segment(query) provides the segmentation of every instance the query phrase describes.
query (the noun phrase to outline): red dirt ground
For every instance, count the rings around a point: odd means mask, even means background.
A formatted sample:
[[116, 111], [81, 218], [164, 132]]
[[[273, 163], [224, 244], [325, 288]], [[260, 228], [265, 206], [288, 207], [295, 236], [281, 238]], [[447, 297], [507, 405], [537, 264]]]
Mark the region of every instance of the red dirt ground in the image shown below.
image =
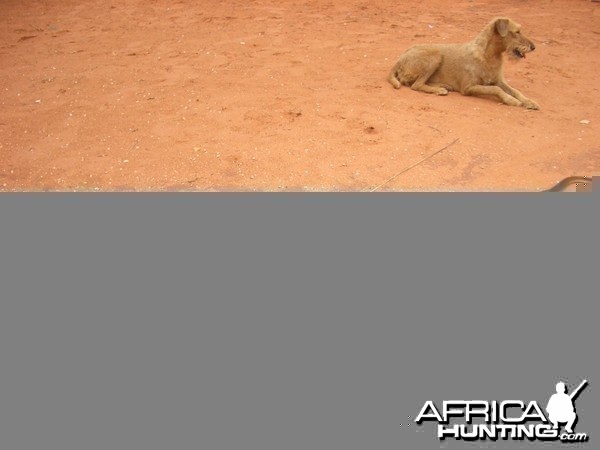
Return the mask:
[[[600, 175], [600, 4], [587, 0], [427, 0], [408, 2], [393, 0], [223, 0], [94, 0], [62, 1], [1, 0], [0, 9], [0, 191], [125, 191], [201, 190], [206, 191], [386, 191], [537, 191], [569, 175]], [[474, 37], [489, 20], [503, 14], [522, 24], [524, 34], [536, 42], [537, 50], [521, 61], [506, 60], [505, 75], [509, 82], [541, 105], [540, 112], [505, 106], [492, 99], [462, 97], [458, 92], [442, 98], [405, 89], [394, 90], [385, 79], [400, 53], [412, 44], [465, 42]], [[456, 143], [405, 173], [400, 172], [458, 139]]]

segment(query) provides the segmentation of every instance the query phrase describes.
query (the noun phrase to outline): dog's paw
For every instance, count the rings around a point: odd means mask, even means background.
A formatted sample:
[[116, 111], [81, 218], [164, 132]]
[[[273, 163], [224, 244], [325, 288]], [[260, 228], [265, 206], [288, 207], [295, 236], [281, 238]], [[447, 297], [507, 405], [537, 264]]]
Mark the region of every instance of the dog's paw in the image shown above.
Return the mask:
[[539, 110], [540, 108], [540, 106], [535, 102], [531, 100], [529, 100], [525, 102], [524, 101], [523, 106], [526, 108], [532, 110]]
[[443, 96], [448, 95], [448, 90], [444, 88], [439, 88], [437, 92], [437, 95]]

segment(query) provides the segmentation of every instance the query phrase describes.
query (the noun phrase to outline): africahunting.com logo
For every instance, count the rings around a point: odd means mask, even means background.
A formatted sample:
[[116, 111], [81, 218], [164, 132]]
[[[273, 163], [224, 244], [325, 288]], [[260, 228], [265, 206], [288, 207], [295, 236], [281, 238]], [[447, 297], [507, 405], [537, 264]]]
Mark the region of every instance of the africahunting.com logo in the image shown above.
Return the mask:
[[585, 442], [589, 440], [589, 435], [585, 433], [575, 433], [574, 428], [578, 418], [573, 400], [588, 386], [588, 380], [584, 380], [569, 394], [563, 381], [556, 383], [556, 391], [550, 398], [544, 411], [536, 401], [525, 402], [520, 400], [491, 401], [481, 400], [444, 400], [440, 409], [431, 401], [426, 401], [414, 421], [418, 424], [428, 421], [437, 422], [437, 436], [439, 440], [453, 439], [470, 441], [490, 439], [494, 441], [500, 439], [555, 441], [568, 442]]

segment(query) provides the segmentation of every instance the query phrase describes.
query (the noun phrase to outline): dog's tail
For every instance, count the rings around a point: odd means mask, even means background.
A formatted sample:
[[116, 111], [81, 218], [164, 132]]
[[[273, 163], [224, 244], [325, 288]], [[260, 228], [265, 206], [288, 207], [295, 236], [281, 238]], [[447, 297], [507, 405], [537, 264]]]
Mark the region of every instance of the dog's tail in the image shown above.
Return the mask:
[[399, 89], [401, 87], [401, 83], [398, 77], [398, 72], [397, 67], [394, 67], [390, 72], [388, 79], [388, 80], [392, 85], [395, 89]]

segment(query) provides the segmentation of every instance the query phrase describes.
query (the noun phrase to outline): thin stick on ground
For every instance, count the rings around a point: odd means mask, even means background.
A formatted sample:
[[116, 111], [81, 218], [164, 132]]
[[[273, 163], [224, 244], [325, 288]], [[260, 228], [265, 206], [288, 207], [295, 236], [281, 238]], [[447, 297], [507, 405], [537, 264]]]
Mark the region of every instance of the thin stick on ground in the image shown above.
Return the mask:
[[442, 148], [429, 155], [412, 165], [404, 169], [388, 179], [382, 183], [369, 191], [374, 192], [395, 179], [413, 168], [445, 150], [453, 145], [460, 140], [458, 138], [453, 141]]

